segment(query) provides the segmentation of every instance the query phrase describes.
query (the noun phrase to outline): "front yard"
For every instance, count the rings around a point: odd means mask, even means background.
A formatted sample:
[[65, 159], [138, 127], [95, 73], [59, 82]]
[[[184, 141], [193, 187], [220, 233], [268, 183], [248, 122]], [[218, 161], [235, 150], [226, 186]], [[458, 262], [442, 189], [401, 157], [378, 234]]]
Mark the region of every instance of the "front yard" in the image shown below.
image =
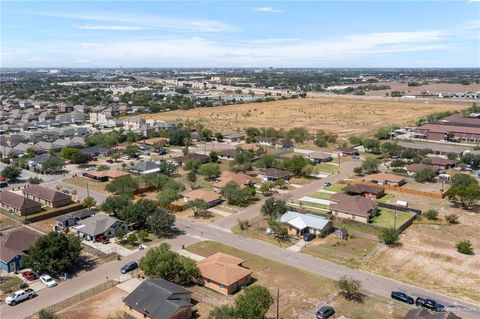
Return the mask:
[[415, 215], [415, 213], [409, 212], [394, 211], [389, 209], [383, 208], [379, 208], [377, 213], [371, 220], [371, 224], [377, 226], [387, 228], [394, 228], [392, 227], [398, 228], [406, 222]]
[[63, 183], [69, 184], [83, 188], [87, 189], [87, 182], [88, 184], [88, 188], [93, 191], [99, 192], [108, 193], [105, 189], [105, 186], [110, 182], [102, 182], [87, 178], [83, 177], [73, 177], [71, 178], [67, 178], [63, 180]]

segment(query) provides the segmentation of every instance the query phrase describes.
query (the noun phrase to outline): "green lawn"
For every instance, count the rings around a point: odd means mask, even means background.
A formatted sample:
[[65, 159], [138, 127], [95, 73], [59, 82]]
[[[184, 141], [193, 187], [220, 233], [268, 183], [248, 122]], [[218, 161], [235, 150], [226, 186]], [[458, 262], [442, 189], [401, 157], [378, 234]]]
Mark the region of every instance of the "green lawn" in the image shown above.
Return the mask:
[[331, 198], [332, 194], [324, 192], [315, 192], [317, 193], [309, 194], [308, 197], [310, 197], [320, 199], [329, 200]]
[[394, 203], [395, 196], [393, 194], [389, 193], [390, 194], [387, 194], [377, 200], [378, 202], [387, 203]]
[[13, 291], [18, 290], [23, 281], [17, 277], [13, 276], [11, 277], [0, 277], [0, 289], [5, 293], [9, 293]]
[[334, 221], [334, 227], [337, 228], [343, 228], [347, 229], [349, 233], [364, 233], [378, 236], [381, 232], [379, 229], [372, 227], [368, 224], [364, 224], [352, 222], [345, 220], [338, 219]]
[[344, 188], [348, 186], [347, 184], [333, 184], [333, 185], [326, 187], [325, 190], [336, 192], [342, 192]]
[[329, 210], [329, 207], [330, 206], [317, 203], [308, 202], [304, 201], [299, 201], [299, 205], [300, 204], [303, 206], [316, 208], [325, 210]]
[[268, 235], [264, 229], [256, 229], [252, 227], [251, 227], [247, 230], [241, 230], [239, 226], [235, 225], [232, 229], [232, 232], [236, 234], [260, 240], [279, 246], [283, 248], [289, 247], [295, 243], [289, 236], [289, 238], [284, 240], [280, 240], [276, 238], [272, 235]]
[[395, 221], [395, 211], [384, 208], [381, 208], [375, 217], [371, 218], [371, 224], [387, 228], [395, 227], [394, 226], [395, 223], [397, 228], [406, 222], [410, 218], [414, 215], [414, 213], [408, 212], [403, 212], [397, 211], [396, 222]]
[[321, 171], [324, 172], [329, 173], [333, 173], [338, 171], [339, 169], [340, 168], [336, 165], [334, 165], [323, 163], [321, 164], [317, 164], [315, 167]]

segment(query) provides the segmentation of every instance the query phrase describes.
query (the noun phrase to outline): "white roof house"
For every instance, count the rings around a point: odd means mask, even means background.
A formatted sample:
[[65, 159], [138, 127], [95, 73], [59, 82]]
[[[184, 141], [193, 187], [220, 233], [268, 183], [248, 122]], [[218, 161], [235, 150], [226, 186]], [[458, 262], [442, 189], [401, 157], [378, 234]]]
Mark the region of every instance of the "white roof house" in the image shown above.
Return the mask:
[[297, 230], [302, 234], [306, 232], [310, 232], [317, 233], [326, 231], [332, 228], [332, 224], [331, 220], [325, 217], [320, 216], [311, 214], [304, 214], [296, 212], [291, 211], [287, 211], [284, 215], [281, 216], [281, 222], [287, 224], [291, 227]]

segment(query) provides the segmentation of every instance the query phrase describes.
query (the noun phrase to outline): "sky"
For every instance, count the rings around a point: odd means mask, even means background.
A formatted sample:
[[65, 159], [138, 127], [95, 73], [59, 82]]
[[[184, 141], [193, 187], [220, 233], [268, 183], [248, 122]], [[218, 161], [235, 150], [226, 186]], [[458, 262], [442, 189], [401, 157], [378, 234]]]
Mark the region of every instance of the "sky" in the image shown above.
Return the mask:
[[0, 0], [1, 22], [0, 67], [68, 67], [72, 68], [135, 67], [313, 67], [340, 67], [480, 67], [480, 0], [436, 1], [270, 1], [103, 1], [99, 0], [71, 1], [46, 1]]

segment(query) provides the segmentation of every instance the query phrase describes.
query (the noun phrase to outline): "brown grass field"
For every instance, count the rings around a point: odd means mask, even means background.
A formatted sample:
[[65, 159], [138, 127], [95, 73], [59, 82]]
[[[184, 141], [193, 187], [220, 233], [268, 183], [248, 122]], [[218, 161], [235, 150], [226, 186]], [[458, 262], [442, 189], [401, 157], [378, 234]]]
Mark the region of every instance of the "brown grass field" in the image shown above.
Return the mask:
[[171, 121], [191, 119], [197, 120], [206, 127], [216, 131], [229, 131], [251, 127], [262, 127], [266, 125], [277, 128], [289, 129], [293, 127], [304, 127], [313, 132], [319, 130], [336, 133], [341, 137], [346, 137], [354, 135], [361, 135], [390, 124], [408, 124], [413, 123], [421, 117], [435, 112], [465, 109], [471, 103], [459, 103], [437, 100], [406, 100], [379, 98], [367, 98], [339, 97], [333, 96], [331, 97], [316, 97], [301, 99], [285, 100], [262, 103], [255, 103], [209, 108], [203, 108], [181, 111], [173, 111], [155, 114], [140, 115], [141, 117], [159, 119]]

